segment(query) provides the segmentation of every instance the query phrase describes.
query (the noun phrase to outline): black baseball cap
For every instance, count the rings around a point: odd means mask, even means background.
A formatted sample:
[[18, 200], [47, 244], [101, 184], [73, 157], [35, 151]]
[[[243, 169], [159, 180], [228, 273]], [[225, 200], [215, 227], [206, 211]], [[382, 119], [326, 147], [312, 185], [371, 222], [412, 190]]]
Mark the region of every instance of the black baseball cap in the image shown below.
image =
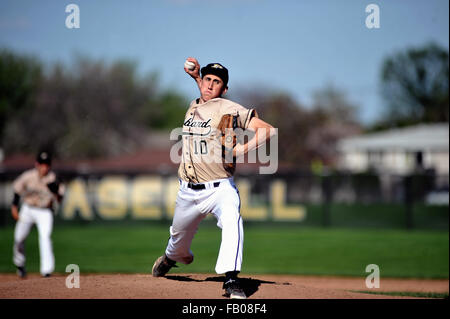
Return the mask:
[[40, 151], [37, 156], [36, 159], [36, 161], [40, 164], [46, 164], [51, 165], [52, 157], [51, 159], [51, 154], [47, 151]]
[[215, 75], [219, 77], [224, 83], [225, 88], [226, 87], [228, 83], [229, 77], [228, 73], [228, 69], [219, 63], [211, 63], [205, 66], [206, 67], [201, 68], [201, 72], [202, 78], [206, 75], [209, 74]]

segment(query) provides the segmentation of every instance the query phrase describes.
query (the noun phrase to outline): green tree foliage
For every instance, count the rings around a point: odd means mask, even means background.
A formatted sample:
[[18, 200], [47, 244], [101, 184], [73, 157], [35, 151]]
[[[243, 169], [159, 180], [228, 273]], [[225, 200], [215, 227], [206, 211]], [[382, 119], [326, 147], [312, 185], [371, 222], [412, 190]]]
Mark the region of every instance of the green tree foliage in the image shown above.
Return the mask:
[[153, 106], [145, 107], [141, 109], [140, 115], [146, 125], [156, 129], [172, 129], [178, 127], [180, 127], [183, 122], [184, 116], [187, 109], [188, 102], [185, 97], [178, 93], [173, 91], [165, 91], [157, 97], [156, 101], [152, 101]]
[[[157, 73], [153, 72], [143, 76], [138, 76], [136, 64], [130, 61], [118, 61], [108, 64], [101, 60], [97, 61], [83, 57], [77, 57], [71, 67], [55, 64], [48, 68], [44, 76], [36, 77], [37, 85], [30, 81], [33, 74], [42, 68], [38, 62], [34, 64], [23, 64], [28, 66], [16, 80], [6, 72], [16, 74], [20, 68], [20, 64], [13, 69], [2, 67], [0, 74], [2, 81], [2, 102], [2, 115], [4, 122], [4, 137], [2, 145], [7, 153], [22, 152], [34, 152], [43, 145], [51, 145], [56, 153], [61, 157], [93, 157], [113, 155], [131, 151], [143, 146], [152, 130], [168, 130], [180, 125], [187, 108], [187, 102], [179, 93], [172, 91], [160, 92]], [[9, 61], [2, 56], [1, 65], [10, 65]], [[20, 106], [24, 111], [18, 112]], [[10, 53], [10, 57], [14, 58], [14, 54]]]
[[386, 102], [387, 110], [375, 127], [380, 129], [388, 127], [403, 126], [424, 122], [449, 122], [449, 56], [448, 51], [432, 43], [418, 48], [411, 48], [387, 57], [383, 63], [381, 73], [381, 86], [383, 96]]
[[3, 140], [4, 136], [4, 129], [8, 120], [16, 114], [23, 112], [32, 107], [33, 99], [36, 93], [42, 77], [41, 65], [35, 58], [27, 56], [19, 56], [8, 50], [2, 49], [0, 52], [0, 144]]

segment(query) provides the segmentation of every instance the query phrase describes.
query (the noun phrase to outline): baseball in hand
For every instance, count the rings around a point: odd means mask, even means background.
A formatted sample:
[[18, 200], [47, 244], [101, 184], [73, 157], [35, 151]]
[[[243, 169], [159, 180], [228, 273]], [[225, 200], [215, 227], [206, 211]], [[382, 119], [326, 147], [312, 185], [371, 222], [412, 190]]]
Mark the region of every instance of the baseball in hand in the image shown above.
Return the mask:
[[191, 62], [187, 60], [186, 60], [184, 64], [184, 67], [189, 70], [191, 71], [195, 69], [195, 63]]

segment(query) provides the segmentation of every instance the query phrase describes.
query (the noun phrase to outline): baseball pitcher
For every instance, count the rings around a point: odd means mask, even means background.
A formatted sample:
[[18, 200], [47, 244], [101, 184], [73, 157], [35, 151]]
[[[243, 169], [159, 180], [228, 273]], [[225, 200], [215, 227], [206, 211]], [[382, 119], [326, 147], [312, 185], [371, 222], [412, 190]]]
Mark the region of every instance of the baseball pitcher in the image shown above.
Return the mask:
[[[201, 69], [201, 78], [199, 72], [200, 66], [196, 58], [187, 58], [194, 66], [189, 70], [185, 65], [185, 71], [197, 82], [200, 92], [200, 97], [191, 102], [184, 120], [182, 132], [182, 159], [178, 171], [180, 186], [177, 196], [174, 215], [170, 230], [170, 237], [164, 254], [155, 261], [151, 274], [156, 277], [164, 276], [177, 262], [188, 264], [193, 263], [194, 255], [190, 248], [199, 224], [209, 213], [217, 219], [217, 226], [222, 229], [222, 238], [215, 270], [218, 274], [226, 274], [223, 288], [227, 297], [245, 300], [246, 296], [237, 276], [240, 271], [243, 258], [243, 241], [244, 237], [243, 222], [240, 213], [240, 203], [239, 192], [233, 179], [237, 157], [241, 156], [265, 143], [275, 132], [271, 125], [259, 119], [256, 109], [249, 109], [221, 97], [227, 92], [229, 76], [227, 68], [218, 63], [211, 63]], [[253, 131], [253, 137], [243, 144], [237, 143], [236, 132], [248, 130]]]

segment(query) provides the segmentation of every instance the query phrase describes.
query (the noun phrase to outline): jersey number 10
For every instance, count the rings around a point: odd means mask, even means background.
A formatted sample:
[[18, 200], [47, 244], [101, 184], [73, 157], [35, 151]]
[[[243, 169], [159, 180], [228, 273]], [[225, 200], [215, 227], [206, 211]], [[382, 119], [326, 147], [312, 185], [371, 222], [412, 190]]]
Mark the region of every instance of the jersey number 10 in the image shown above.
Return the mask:
[[200, 140], [198, 144], [196, 140], [194, 140], [194, 154], [199, 154], [198, 151], [199, 150], [200, 150], [200, 154], [207, 154], [207, 142], [204, 140]]

